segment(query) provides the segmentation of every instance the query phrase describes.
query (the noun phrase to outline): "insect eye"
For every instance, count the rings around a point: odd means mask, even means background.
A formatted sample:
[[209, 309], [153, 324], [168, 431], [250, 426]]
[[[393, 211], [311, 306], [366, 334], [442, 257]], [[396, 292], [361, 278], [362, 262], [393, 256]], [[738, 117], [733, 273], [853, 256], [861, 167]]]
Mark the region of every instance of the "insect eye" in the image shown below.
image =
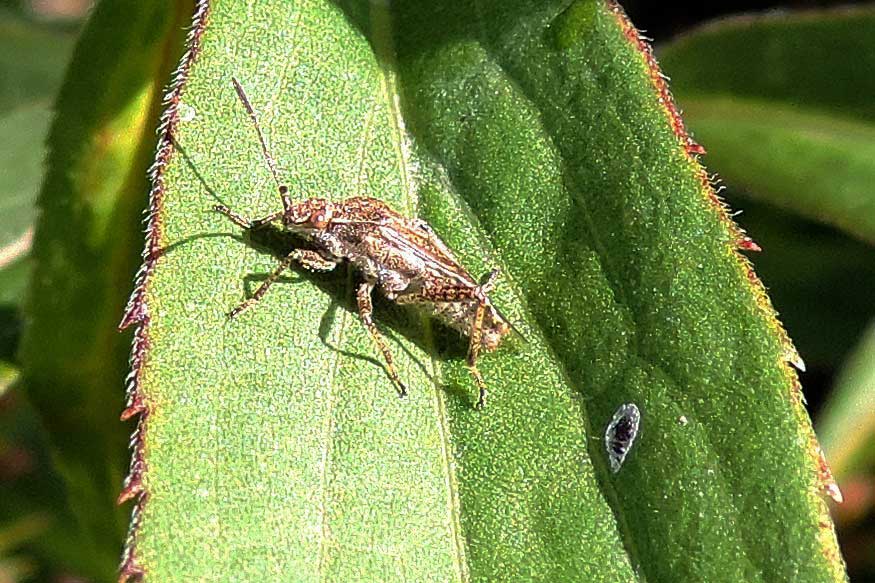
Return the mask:
[[322, 208], [313, 212], [310, 217], [310, 222], [315, 228], [323, 229], [327, 227], [330, 220], [330, 216]]

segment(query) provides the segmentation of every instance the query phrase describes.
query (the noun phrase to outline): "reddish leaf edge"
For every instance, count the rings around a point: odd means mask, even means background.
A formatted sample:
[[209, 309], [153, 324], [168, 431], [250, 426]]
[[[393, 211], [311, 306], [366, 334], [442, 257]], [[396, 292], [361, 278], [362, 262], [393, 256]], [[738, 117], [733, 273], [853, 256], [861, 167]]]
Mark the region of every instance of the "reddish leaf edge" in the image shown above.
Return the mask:
[[143, 478], [147, 468], [144, 449], [144, 437], [147, 431], [150, 408], [141, 388], [142, 373], [150, 345], [149, 329], [150, 319], [145, 296], [156, 263], [161, 254], [162, 227], [161, 220], [165, 190], [164, 174], [174, 152], [173, 136], [179, 121], [179, 105], [191, 67], [198, 56], [210, 9], [210, 0], [196, 0], [185, 44], [185, 51], [173, 73], [170, 85], [163, 98], [165, 108], [160, 120], [155, 160], [149, 171], [151, 186], [146, 214], [146, 236], [142, 264], [134, 280], [134, 288], [118, 327], [120, 331], [135, 325], [130, 361], [130, 371], [126, 379], [126, 407], [119, 417], [124, 421], [140, 416], [130, 440], [132, 455], [129, 471], [117, 501], [119, 505], [135, 499], [130, 523], [119, 568], [118, 583], [128, 583], [142, 580], [147, 572], [136, 554], [137, 536], [148, 494]]
[[708, 174], [699, 157], [706, 153], [705, 149], [692, 138], [687, 130], [680, 111], [669, 89], [667, 76], [662, 73], [650, 45], [651, 40], [641, 34], [629, 19], [624, 10], [616, 0], [607, 0], [608, 9], [614, 14], [625, 36], [642, 57], [661, 104], [678, 141], [700, 181], [703, 193], [733, 236], [735, 244], [733, 255], [748, 279], [756, 304], [779, 339], [782, 347], [782, 359], [779, 364], [791, 389], [789, 395], [798, 423], [804, 428], [811, 469], [817, 489], [816, 494], [820, 500], [818, 522], [821, 546], [826, 559], [835, 569], [835, 580], [844, 580], [844, 564], [839, 551], [835, 530], [824, 497], [828, 497], [836, 503], [843, 502], [843, 496], [831, 471], [814, 431], [805, 407], [806, 403], [796, 369], [805, 372], [805, 364], [780, 321], [761, 281], [755, 273], [752, 262], [738, 251], [761, 251], [761, 247], [734, 222], [729, 207], [718, 194], [722, 189], [716, 176]]

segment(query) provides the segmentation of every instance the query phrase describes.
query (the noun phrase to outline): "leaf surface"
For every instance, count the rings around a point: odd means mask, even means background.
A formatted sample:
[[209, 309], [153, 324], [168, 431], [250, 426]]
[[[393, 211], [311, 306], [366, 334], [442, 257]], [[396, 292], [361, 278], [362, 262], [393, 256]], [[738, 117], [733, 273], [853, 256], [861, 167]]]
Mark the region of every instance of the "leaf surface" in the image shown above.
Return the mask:
[[[788, 359], [796, 358], [757, 281], [735, 249], [745, 243], [714, 196], [645, 47], [618, 8], [600, 1], [530, 3], [480, 1], [473, 3], [268, 2], [214, 2], [194, 20], [191, 54], [171, 92], [153, 194], [145, 276], [128, 316], [139, 321], [131, 410], [143, 413], [129, 494], [141, 494], [124, 573], [161, 582], [229, 573], [244, 581], [294, 575], [299, 580], [842, 581], [845, 577], [821, 493], [816, 446]], [[474, 411], [475, 389], [464, 365], [465, 341], [416, 312], [377, 301], [376, 313], [411, 395], [399, 400], [353, 307], [358, 274], [343, 267], [329, 274], [289, 273], [258, 304], [232, 321], [225, 315], [276, 266], [290, 242], [278, 232], [242, 233], [210, 208], [218, 201], [251, 218], [277, 211], [280, 202], [251, 123], [233, 91], [232, 75], [244, 85], [293, 198], [371, 196], [429, 222], [473, 274], [503, 270], [492, 299], [523, 334], [480, 361], [491, 392], [485, 412]], [[634, 401], [642, 412], [642, 433], [620, 473], [610, 474], [603, 443], [604, 429], [619, 405]]]

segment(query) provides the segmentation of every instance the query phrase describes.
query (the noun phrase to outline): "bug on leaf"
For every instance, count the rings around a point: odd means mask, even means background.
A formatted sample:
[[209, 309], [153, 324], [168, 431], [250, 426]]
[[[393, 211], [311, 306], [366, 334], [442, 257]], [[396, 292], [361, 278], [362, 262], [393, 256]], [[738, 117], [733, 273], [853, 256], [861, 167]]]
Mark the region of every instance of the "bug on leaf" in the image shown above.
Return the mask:
[[636, 403], [628, 403], [620, 406], [614, 414], [605, 431], [605, 445], [612, 472], [617, 473], [621, 468], [638, 435], [641, 415]]
[[239, 82], [232, 79], [237, 94], [254, 124], [265, 158], [278, 189], [283, 209], [252, 221], [221, 204], [213, 207], [243, 229], [254, 229], [279, 221], [285, 229], [302, 237], [313, 248], [292, 250], [251, 296], [228, 314], [233, 318], [260, 300], [280, 275], [295, 262], [312, 271], [330, 271], [343, 261], [350, 262], [363, 278], [356, 291], [359, 316], [384, 358], [388, 374], [403, 397], [408, 391], [397, 372], [388, 345], [372, 320], [372, 293], [375, 288], [391, 301], [418, 306], [468, 337], [467, 365], [479, 390], [478, 408], [483, 408], [486, 396], [486, 386], [476, 363], [481, 352], [494, 350], [512, 328], [492, 304], [489, 295], [499, 271], [494, 269], [480, 284], [462, 266], [427, 223], [419, 219], [404, 217], [378, 199], [354, 196], [338, 202], [316, 197], [293, 203], [288, 189], [279, 179], [274, 159], [270, 153], [255, 112]]

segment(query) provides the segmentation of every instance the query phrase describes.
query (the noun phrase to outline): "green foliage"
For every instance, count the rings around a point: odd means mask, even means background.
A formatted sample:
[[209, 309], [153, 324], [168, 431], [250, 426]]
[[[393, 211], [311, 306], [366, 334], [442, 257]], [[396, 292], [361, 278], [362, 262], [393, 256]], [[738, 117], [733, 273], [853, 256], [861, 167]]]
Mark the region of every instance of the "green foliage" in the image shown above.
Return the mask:
[[866, 328], [875, 316], [875, 307], [871, 300], [875, 277], [871, 243], [875, 242], [875, 199], [871, 186], [875, 177], [875, 102], [870, 98], [875, 90], [875, 10], [869, 7], [734, 19], [704, 27], [665, 47], [660, 56], [698, 139], [710, 150], [708, 160], [731, 187], [740, 186], [746, 194], [799, 215], [830, 224], [868, 244], [847, 240], [834, 230], [812, 226], [746, 201], [744, 223], [766, 251], [756, 264], [774, 293], [775, 301], [809, 363], [837, 379], [817, 427], [827, 455], [840, 484], [848, 488], [851, 499], [840, 516], [862, 516], [871, 502], [853, 495], [854, 480], [872, 487], [871, 437], [875, 424], [869, 412], [872, 399], [872, 340]]
[[49, 435], [58, 470], [65, 480], [65, 497], [74, 516], [64, 525], [75, 533], [78, 553], [67, 556], [66, 567], [99, 581], [113, 577], [128, 519], [128, 509], [116, 509], [114, 502], [127, 465], [129, 428], [118, 422], [130, 340], [114, 332], [136, 264], [142, 212], [147, 190], [146, 170], [149, 165], [163, 86], [179, 53], [180, 29], [190, 8], [168, 2], [106, 2], [96, 10], [81, 38], [55, 108], [57, 115], [51, 129], [45, 181], [38, 203], [41, 212], [35, 233], [33, 274], [27, 302], [28, 323], [22, 342], [23, 380], [30, 401], [36, 406]]
[[57, 30], [53, 28], [36, 26], [23, 20], [6, 9], [0, 9], [0, 68], [3, 72], [3, 83], [0, 87], [0, 112], [5, 113], [16, 108], [38, 101], [44, 101], [54, 95], [61, 81], [68, 55], [75, 37], [70, 33]]
[[[9, 255], [20, 256], [26, 253], [27, 246], [23, 239], [26, 231], [32, 226], [35, 215], [34, 203], [42, 176], [43, 144], [51, 116], [47, 100], [8, 111], [0, 119], [0, 129], [5, 137], [0, 146], [0, 195], [0, 248]], [[4, 265], [0, 265], [0, 273], [8, 264]]]
[[33, 416], [13, 389], [21, 374], [17, 354], [22, 322], [20, 309], [31, 266], [29, 258], [30, 231], [35, 215], [34, 203], [42, 177], [42, 164], [45, 154], [44, 143], [50, 120], [50, 103], [60, 83], [74, 37], [71, 33], [26, 21], [2, 8], [0, 16], [0, 133], [3, 137], [0, 147], [0, 581], [28, 580], [38, 574], [36, 543], [39, 539], [47, 544], [42, 548], [57, 559], [71, 547], [64, 539], [72, 540], [70, 529], [48, 517], [59, 519], [62, 512], [52, 497], [57, 495], [47, 459], [40, 458], [37, 441], [41, 429], [33, 422]]
[[26, 270], [11, 268], [15, 261], [27, 253], [29, 244], [25, 233], [32, 225], [35, 214], [34, 203], [42, 176], [43, 146], [50, 119], [49, 103], [59, 85], [73, 38], [71, 34], [27, 24], [9, 11], [0, 9], [0, 69], [3, 81], [0, 85], [0, 135], [4, 136], [0, 144], [0, 284], [0, 309], [4, 308], [13, 295], [16, 301], [9, 308], [17, 307], [19, 295], [14, 290], [20, 289], [26, 275]]
[[[713, 200], [700, 167], [686, 152], [658, 92], [660, 82], [619, 14], [601, 1], [558, 2], [399, 3], [319, 2], [296, 6], [277, 0], [248, 8], [233, 1], [214, 3], [180, 99], [176, 140], [181, 146], [163, 169], [157, 220], [161, 254], [146, 285], [148, 351], [138, 379], [149, 412], [144, 430], [146, 500], [133, 544], [136, 563], [155, 581], [190, 580], [228, 572], [243, 580], [264, 580], [292, 573], [300, 580], [842, 581], [845, 577], [818, 484], [813, 437], [786, 360], [796, 357], [745, 262], [733, 252], [740, 236]], [[293, 197], [373, 196], [429, 221], [473, 273], [502, 268], [494, 300], [525, 335], [481, 359], [491, 398], [484, 412], [472, 409], [475, 391], [463, 363], [465, 342], [411, 311], [378, 302], [377, 315], [412, 394], [400, 402], [351, 306], [355, 273], [296, 274], [283, 280], [255, 307], [231, 322], [225, 316], [272, 268], [289, 243], [279, 233], [244, 238], [210, 207], [220, 201], [253, 218], [276, 210], [280, 203], [251, 125], [230, 84], [233, 74], [247, 89]], [[609, 474], [601, 436], [616, 407], [634, 401], [642, 411], [642, 432], [620, 473]]]
[[870, 327], [851, 357], [836, 384], [835, 393], [828, 408], [820, 418], [818, 427], [824, 448], [828, 454], [837, 477], [851, 477], [856, 473], [871, 472], [871, 468], [875, 467], [875, 459], [871, 445], [875, 436], [875, 392], [872, 387], [875, 386], [875, 327]]
[[659, 54], [696, 137], [709, 151], [708, 163], [730, 184], [744, 188], [748, 193], [814, 219], [827, 222], [869, 242], [875, 242], [875, 195], [870, 187], [875, 178], [875, 90], [875, 9], [865, 8], [736, 19], [714, 24], [682, 37]]
[[21, 517], [13, 524], [0, 528], [0, 581], [11, 583], [27, 580], [35, 575], [36, 569], [34, 564], [27, 559], [19, 556], [8, 556], [16, 547], [41, 533], [47, 526], [44, 517], [35, 515]]

